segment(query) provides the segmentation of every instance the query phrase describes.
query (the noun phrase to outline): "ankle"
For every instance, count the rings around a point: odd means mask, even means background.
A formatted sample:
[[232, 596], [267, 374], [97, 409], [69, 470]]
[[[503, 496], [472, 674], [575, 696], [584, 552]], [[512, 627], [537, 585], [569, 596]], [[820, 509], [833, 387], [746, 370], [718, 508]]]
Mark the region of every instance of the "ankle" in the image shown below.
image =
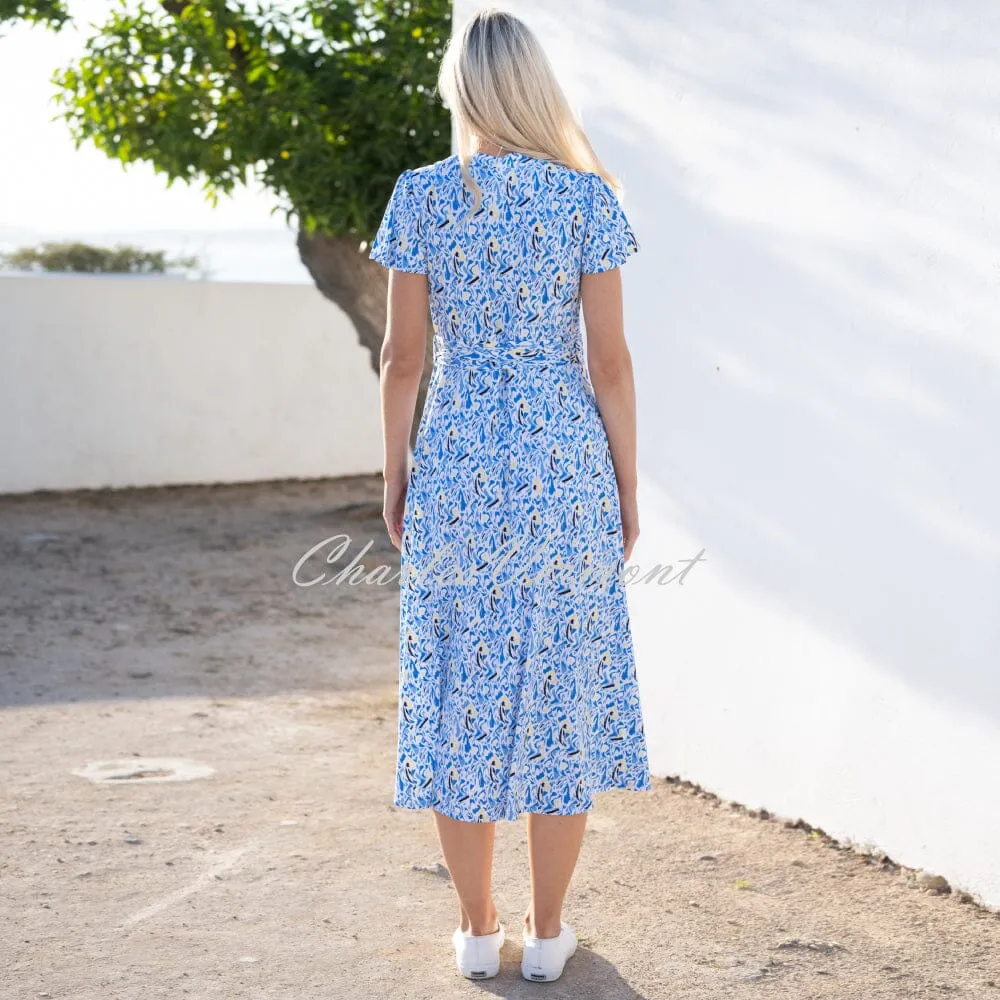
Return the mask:
[[461, 932], [477, 936], [489, 935], [497, 932], [499, 928], [499, 918], [495, 906], [491, 906], [486, 912], [474, 920], [463, 913], [460, 925]]
[[524, 924], [525, 932], [530, 936], [537, 938], [553, 938], [558, 937], [561, 931], [561, 920], [559, 916], [536, 920], [530, 913], [525, 915]]

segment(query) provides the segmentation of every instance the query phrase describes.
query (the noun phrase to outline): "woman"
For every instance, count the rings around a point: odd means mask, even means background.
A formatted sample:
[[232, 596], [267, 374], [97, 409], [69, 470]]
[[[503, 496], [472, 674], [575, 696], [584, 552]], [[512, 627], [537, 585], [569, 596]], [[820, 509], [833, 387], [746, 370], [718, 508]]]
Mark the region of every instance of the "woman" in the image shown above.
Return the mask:
[[[635, 401], [631, 359], [623, 334], [620, 266], [639, 247], [610, 181], [574, 116], [536, 39], [522, 22], [505, 12], [486, 9], [454, 36], [442, 62], [438, 89], [453, 114], [460, 153], [400, 174], [369, 254], [390, 269], [387, 330], [380, 361], [385, 457], [384, 522], [401, 556], [400, 679], [395, 805], [411, 809], [432, 808], [441, 847], [460, 902], [460, 924], [452, 936], [458, 970], [471, 979], [497, 975], [505, 934], [490, 892], [495, 823], [526, 814], [532, 895], [524, 917], [522, 975], [533, 981], [555, 981], [576, 948], [576, 935], [560, 917], [595, 793], [612, 788], [648, 790], [650, 779], [622, 570], [637, 538]], [[425, 351], [428, 307], [434, 324], [434, 365], [410, 469], [408, 444]], [[580, 303], [587, 329], [586, 365], [581, 353]]]

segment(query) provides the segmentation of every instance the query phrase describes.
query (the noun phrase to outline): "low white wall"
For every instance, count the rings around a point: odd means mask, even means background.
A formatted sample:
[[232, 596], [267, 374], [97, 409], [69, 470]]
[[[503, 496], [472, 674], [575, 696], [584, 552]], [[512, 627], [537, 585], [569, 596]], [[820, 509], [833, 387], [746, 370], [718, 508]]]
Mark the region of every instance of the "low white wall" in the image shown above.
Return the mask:
[[103, 277], [0, 277], [0, 494], [40, 490], [228, 482], [366, 474], [380, 470], [382, 461], [378, 381], [347, 317], [311, 286]]
[[[511, 0], [506, 5], [535, 28], [581, 111], [590, 137], [609, 168], [620, 176], [642, 252], [623, 269], [626, 321], [637, 379], [642, 533], [634, 558], [639, 565], [680, 562], [706, 550], [682, 584], [630, 587], [635, 643], [654, 768], [699, 782], [722, 796], [809, 821], [836, 836], [880, 847], [904, 864], [926, 868], [1000, 906], [1000, 371], [998, 234], [1000, 230], [999, 21], [987, 0], [954, 5], [834, 0], [825, 4], [587, 0], [568, 29], [565, 0]], [[456, 25], [480, 4], [456, 0]]]

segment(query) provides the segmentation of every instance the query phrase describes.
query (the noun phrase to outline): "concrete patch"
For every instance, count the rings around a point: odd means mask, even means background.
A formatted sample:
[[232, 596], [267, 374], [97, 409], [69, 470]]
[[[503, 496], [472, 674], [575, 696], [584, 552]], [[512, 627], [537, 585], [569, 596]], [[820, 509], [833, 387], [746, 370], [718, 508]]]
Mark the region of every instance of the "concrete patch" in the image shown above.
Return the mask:
[[74, 769], [72, 773], [98, 783], [117, 784], [143, 782], [150, 783], [189, 781], [208, 777], [215, 773], [214, 768], [196, 761], [179, 758], [125, 758], [114, 760], [89, 762], [81, 768]]

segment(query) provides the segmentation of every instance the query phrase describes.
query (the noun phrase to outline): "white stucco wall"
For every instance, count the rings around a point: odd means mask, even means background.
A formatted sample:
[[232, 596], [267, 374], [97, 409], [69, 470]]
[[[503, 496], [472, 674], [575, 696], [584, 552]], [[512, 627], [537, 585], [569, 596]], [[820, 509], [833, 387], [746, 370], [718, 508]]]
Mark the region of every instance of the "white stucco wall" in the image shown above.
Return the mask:
[[[654, 770], [681, 774], [728, 798], [807, 820], [839, 838], [879, 847], [898, 861], [932, 871], [1000, 906], [1000, 339], [1000, 130], [999, 20], [986, 0], [955, 6], [842, 0], [827, 4], [584, 0], [569, 10], [563, 0], [517, 0], [505, 5], [536, 29], [580, 111], [596, 150], [625, 183], [625, 204], [643, 249], [624, 269], [627, 326], [637, 376], [642, 530], [634, 561], [644, 567], [704, 556], [680, 585], [631, 587], [630, 604]], [[480, 5], [456, 0], [457, 23]]]
[[378, 380], [348, 318], [311, 286], [101, 277], [0, 277], [0, 494], [38, 490], [226, 482], [334, 476], [377, 472], [382, 462]]

